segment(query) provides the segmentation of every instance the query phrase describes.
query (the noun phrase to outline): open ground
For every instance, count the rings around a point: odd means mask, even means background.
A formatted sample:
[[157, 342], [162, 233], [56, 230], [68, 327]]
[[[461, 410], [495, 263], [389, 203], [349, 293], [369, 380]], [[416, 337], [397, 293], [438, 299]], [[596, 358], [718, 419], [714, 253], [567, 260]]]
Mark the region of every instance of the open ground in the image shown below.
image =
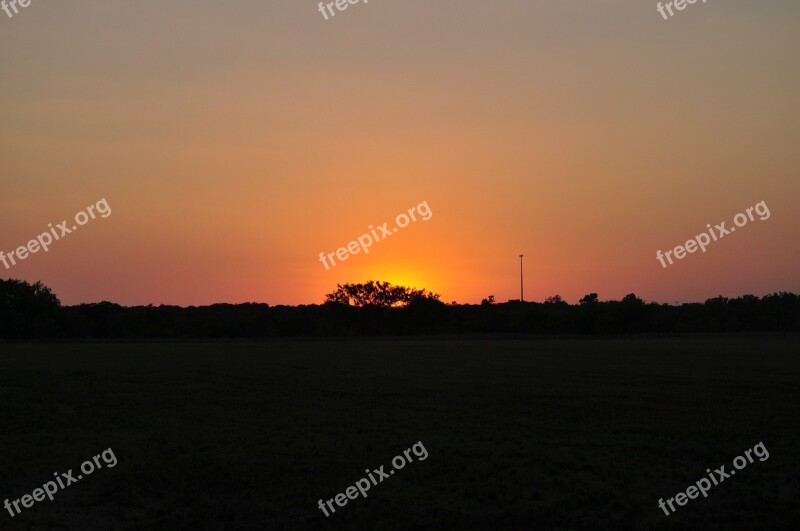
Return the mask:
[[[253, 529], [645, 529], [796, 529], [800, 465], [800, 352], [796, 336], [723, 337], [596, 340], [536, 339], [300, 341], [237, 343], [0, 344], [0, 499], [20, 497], [102, 449], [112, 447], [120, 463], [15, 516], [2, 515], [2, 529]], [[326, 519], [316, 505], [319, 498], [329, 498], [418, 441], [423, 441], [430, 457], [414, 463]], [[753, 464], [667, 518], [657, 504], [705, 475], [705, 470], [725, 464], [761, 440], [769, 451], [770, 460]]]

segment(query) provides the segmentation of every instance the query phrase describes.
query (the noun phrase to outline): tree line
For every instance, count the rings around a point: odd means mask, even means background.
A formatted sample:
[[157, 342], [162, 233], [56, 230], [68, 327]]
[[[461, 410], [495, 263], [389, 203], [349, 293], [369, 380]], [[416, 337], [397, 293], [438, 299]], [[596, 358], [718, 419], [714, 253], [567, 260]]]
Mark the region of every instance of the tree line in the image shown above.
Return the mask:
[[288, 306], [255, 303], [237, 304], [215, 304], [201, 307], [145, 306], [126, 307], [108, 302], [63, 306], [51, 290], [42, 284], [0, 279], [0, 339], [11, 340], [221, 338], [321, 337], [396, 336], [431, 334], [521, 334], [574, 335], [665, 334], [730, 332], [783, 332], [800, 331], [800, 296], [783, 292], [760, 297], [749, 295], [735, 298], [715, 297], [704, 302], [675, 305], [646, 302], [631, 293], [618, 301], [600, 301], [596, 293], [589, 294], [572, 306], [556, 295], [541, 303], [513, 301], [497, 304], [490, 295], [480, 304], [444, 304], [437, 294], [382, 283], [348, 284], [327, 295], [324, 304]]

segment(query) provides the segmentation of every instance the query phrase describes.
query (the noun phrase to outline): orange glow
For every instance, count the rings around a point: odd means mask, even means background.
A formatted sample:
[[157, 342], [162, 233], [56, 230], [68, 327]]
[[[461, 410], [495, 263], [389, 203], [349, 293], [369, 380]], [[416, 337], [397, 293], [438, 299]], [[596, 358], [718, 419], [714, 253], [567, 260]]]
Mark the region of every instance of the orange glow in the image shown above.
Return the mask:
[[[325, 22], [312, 7], [269, 2], [221, 14], [218, 5], [202, 0], [191, 10], [163, 3], [151, 16], [117, 3], [98, 12], [75, 6], [49, 5], [29, 10], [0, 34], [0, 57], [4, 70], [0, 119], [0, 249], [9, 251], [104, 196], [114, 212], [8, 271], [0, 265], [0, 276], [44, 281], [66, 304], [107, 300], [127, 304], [199, 304], [252, 301], [285, 304], [319, 303], [339, 283], [382, 280], [441, 293], [442, 301], [476, 302], [493, 293], [498, 302], [519, 298], [518, 254], [525, 254], [525, 300], [540, 300], [557, 293], [572, 303], [591, 291], [605, 300], [631, 293], [660, 302], [800, 290], [800, 254], [796, 136], [800, 71], [787, 67], [800, 51], [795, 36], [798, 6], [718, 6], [692, 13], [671, 38], [660, 16], [619, 9], [615, 2], [586, 2], [580, 10], [565, 3], [473, 3], [454, 14], [451, 6], [384, 3]], [[657, 262], [655, 251], [668, 249], [763, 199], [774, 215], [665, 270]], [[424, 200], [434, 213], [328, 270], [317, 259]], [[552, 20], [570, 21], [554, 30]]]

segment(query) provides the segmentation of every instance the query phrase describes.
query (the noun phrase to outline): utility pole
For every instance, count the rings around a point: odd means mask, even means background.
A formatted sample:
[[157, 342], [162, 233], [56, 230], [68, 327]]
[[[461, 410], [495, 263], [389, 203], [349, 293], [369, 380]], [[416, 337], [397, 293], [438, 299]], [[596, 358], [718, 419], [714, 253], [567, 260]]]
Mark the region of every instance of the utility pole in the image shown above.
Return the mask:
[[520, 261], [520, 302], [524, 302], [523, 280], [523, 255], [521, 254], [519, 255]]

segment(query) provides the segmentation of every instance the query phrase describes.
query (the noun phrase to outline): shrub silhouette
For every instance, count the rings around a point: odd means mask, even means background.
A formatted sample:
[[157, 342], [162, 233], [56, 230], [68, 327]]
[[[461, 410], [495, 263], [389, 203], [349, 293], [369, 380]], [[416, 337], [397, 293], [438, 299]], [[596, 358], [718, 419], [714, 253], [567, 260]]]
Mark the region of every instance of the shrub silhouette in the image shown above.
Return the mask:
[[337, 289], [333, 292], [326, 295], [326, 302], [333, 303], [338, 303], [360, 307], [372, 306], [385, 307], [405, 307], [415, 300], [426, 299], [438, 300], [440, 295], [423, 290], [419, 290], [402, 286], [393, 286], [388, 282], [370, 281], [365, 284], [353, 284], [337, 285]]

